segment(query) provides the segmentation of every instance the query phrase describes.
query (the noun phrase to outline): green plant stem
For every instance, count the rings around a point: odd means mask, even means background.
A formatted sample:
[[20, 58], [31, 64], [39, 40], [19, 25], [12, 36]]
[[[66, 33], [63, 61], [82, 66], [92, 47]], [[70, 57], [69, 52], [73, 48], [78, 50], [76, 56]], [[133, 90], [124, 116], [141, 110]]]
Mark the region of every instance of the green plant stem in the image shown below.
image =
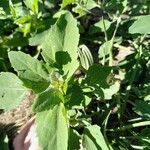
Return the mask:
[[[140, 55], [141, 56], [140, 52], [142, 48], [141, 46], [140, 46], [137, 60], [135, 65], [133, 69], [134, 69], [132, 74], [131, 75], [129, 83], [130, 87], [130, 89], [132, 89], [133, 83], [138, 70], [137, 70], [139, 62], [140, 62], [140, 57], [141, 59]], [[123, 115], [126, 108], [126, 105], [129, 98], [130, 90], [126, 90], [126, 94], [124, 95], [126, 95], [124, 99], [125, 102], [124, 103], [122, 109], [122, 115]]]
[[121, 21], [121, 17], [118, 17], [116, 26], [115, 30], [111, 39], [111, 46], [109, 56], [109, 66], [112, 66], [113, 62], [113, 50], [112, 52], [113, 47], [114, 39], [117, 31], [120, 23]]
[[119, 94], [117, 95], [116, 96], [117, 105], [118, 111], [118, 118], [120, 121], [121, 117], [121, 107], [120, 94]]
[[105, 22], [103, 17], [102, 15], [102, 20], [104, 29], [105, 39], [105, 41], [108, 41], [108, 36], [107, 35]]
[[104, 131], [103, 129], [104, 138], [109, 149], [110, 150], [112, 150], [112, 147], [111, 147], [107, 137], [106, 132], [107, 129], [106, 129], [109, 117], [111, 113], [111, 112], [110, 110], [105, 120], [104, 121]]
[[136, 123], [129, 125], [127, 125], [125, 126], [112, 129], [107, 129], [107, 131], [116, 132], [117, 131], [121, 131], [128, 130], [132, 128], [144, 126], [146, 126], [150, 125], [150, 121], [144, 121], [142, 122]]
[[140, 120], [144, 119], [140, 117], [138, 118], [128, 120], [128, 122], [129, 122], [142, 121]]

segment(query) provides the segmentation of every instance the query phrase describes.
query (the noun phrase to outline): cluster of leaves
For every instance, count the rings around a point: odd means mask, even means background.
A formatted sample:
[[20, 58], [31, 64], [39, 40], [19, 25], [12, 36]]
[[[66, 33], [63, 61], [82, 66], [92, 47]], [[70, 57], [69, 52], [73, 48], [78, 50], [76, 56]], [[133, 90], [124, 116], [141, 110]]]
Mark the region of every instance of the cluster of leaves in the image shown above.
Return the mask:
[[[150, 4], [148, 0], [142, 1], [141, 0], [128, 2], [127, 0], [110, 0], [106, 1], [90, 0], [64, 0], [60, 1], [50, 0], [0, 0], [0, 50], [1, 54], [0, 59], [0, 109], [9, 110], [16, 108], [18, 106], [28, 90], [32, 90], [36, 95], [32, 108], [36, 116], [36, 130], [40, 145], [43, 150], [48, 150], [52, 148], [55, 150], [74, 150], [78, 149], [95, 150], [103, 150], [150, 149], [150, 130], [147, 125], [150, 125], [150, 64], [149, 40], [150, 26], [149, 18]], [[7, 148], [5, 141], [5, 134], [0, 141]]]

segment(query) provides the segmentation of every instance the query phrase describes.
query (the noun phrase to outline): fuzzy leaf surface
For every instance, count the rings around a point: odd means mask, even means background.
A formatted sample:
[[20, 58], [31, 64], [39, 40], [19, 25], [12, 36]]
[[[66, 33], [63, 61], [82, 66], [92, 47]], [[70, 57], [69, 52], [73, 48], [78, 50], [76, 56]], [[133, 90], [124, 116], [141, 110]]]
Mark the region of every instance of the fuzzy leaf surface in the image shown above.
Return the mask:
[[[62, 65], [64, 73], [64, 74], [68, 74], [68, 76], [71, 76], [75, 71], [78, 68], [79, 64], [77, 60], [78, 55], [77, 53], [79, 38], [79, 31], [77, 27], [77, 21], [72, 15], [70, 12], [66, 12], [65, 14], [61, 15], [61, 16], [53, 26], [48, 30], [47, 35], [45, 38], [45, 39], [42, 44], [42, 50], [43, 48], [42, 54], [46, 61], [52, 63], [56, 62], [56, 64], [58, 63], [56, 59], [57, 58], [61, 58], [59, 59], [59, 65], [60, 65]], [[64, 57], [61, 57], [58, 56], [59, 53], [57, 52], [62, 51], [67, 53], [68, 62], [65, 62], [65, 65], [64, 62], [64, 61], [60, 59], [64, 59]], [[60, 55], [62, 55], [63, 54], [61, 52]], [[62, 64], [60, 64], [60, 62], [63, 62]], [[57, 53], [57, 57], [56, 55]], [[64, 56], [64, 53], [63, 55]]]
[[64, 105], [61, 103], [58, 105], [57, 105], [52, 109], [44, 111], [41, 112], [36, 114], [36, 115], [37, 135], [39, 139], [39, 143], [42, 148], [42, 150], [51, 150], [49, 149], [58, 150], [67, 150], [68, 144], [68, 127], [66, 119], [66, 113]]
[[19, 105], [19, 104], [25, 95], [25, 94], [27, 91], [27, 90], [23, 85], [22, 81], [15, 75], [13, 73], [9, 73], [3, 72], [1, 73], [0, 74], [0, 109], [2, 109], [9, 110], [14, 108]]
[[48, 110], [61, 102], [63, 102], [63, 96], [61, 92], [59, 90], [55, 89], [47, 89], [47, 90], [37, 95], [35, 102], [33, 105], [33, 108], [34, 112], [38, 112]]
[[85, 150], [109, 150], [109, 149], [101, 132], [99, 127], [96, 125], [91, 126], [87, 127], [84, 131], [83, 137], [82, 141], [83, 139], [83, 147], [87, 149]]
[[49, 82], [49, 77], [48, 72], [45, 67], [42, 63], [43, 62], [38, 61], [38, 60], [33, 58], [29, 55], [22, 52], [18, 52], [13, 51], [9, 52], [9, 58], [13, 68], [17, 71], [18, 75], [23, 82], [24, 82], [25, 86], [29, 88], [34, 90], [36, 92], [41, 92], [45, 90], [49, 85], [50, 81]]

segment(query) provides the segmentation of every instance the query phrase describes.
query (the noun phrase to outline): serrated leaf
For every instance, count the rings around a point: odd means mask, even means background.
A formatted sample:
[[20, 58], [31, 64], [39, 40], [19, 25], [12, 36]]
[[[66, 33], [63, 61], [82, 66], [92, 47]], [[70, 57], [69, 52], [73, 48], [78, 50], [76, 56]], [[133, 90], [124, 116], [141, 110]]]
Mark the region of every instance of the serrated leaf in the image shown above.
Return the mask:
[[38, 61], [37, 59], [33, 58], [29, 55], [22, 52], [18, 52], [12, 51], [10, 52], [9, 53], [9, 58], [13, 68], [17, 71], [18, 75], [23, 82], [24, 82], [25, 86], [29, 88], [34, 90], [36, 92], [41, 92], [45, 90], [49, 85], [50, 84], [49, 77], [48, 73], [45, 67], [42, 63], [43, 62]]
[[36, 114], [37, 135], [39, 139], [39, 143], [42, 149], [43, 150], [51, 150], [49, 149], [58, 150], [67, 150], [68, 144], [68, 127], [66, 119], [66, 112], [63, 104], [62, 103], [60, 104], [55, 106], [52, 110], [46, 111], [41, 112]]
[[33, 105], [33, 110], [34, 112], [38, 112], [48, 110], [61, 102], [65, 101], [64, 100], [62, 93], [58, 90], [56, 89], [51, 88], [49, 89], [48, 89], [45, 91], [37, 95], [37, 96]]
[[129, 29], [129, 33], [134, 34], [135, 33], [146, 34], [150, 34], [150, 20], [149, 22], [150, 18], [150, 15], [145, 15], [147, 16], [142, 16], [138, 17], [138, 19], [131, 25]]
[[94, 126], [90, 126], [86, 128], [85, 128], [82, 139], [82, 143], [84, 148], [86, 148], [86, 150], [109, 150], [109, 149], [102, 134], [100, 130], [100, 127], [96, 125], [92, 125]]
[[0, 74], [0, 109], [4, 109], [9, 110], [14, 108], [17, 107], [25, 95], [25, 94], [27, 91], [27, 90], [23, 85], [22, 81], [19, 80], [17, 76], [11, 73], [7, 73], [3, 72], [1, 73]]
[[71, 61], [64, 65], [62, 63], [64, 74], [68, 74], [68, 76], [71, 76], [75, 71], [78, 68], [79, 64], [77, 60], [78, 55], [77, 52], [79, 37], [79, 31], [77, 27], [77, 21], [72, 15], [70, 12], [66, 12], [66, 13], [61, 15], [61, 16], [53, 26], [48, 30], [47, 35], [41, 46], [42, 46], [42, 50], [43, 48], [42, 54], [46, 61], [52, 63], [56, 62], [56, 52], [61, 51], [68, 53], [68, 54], [71, 59]]

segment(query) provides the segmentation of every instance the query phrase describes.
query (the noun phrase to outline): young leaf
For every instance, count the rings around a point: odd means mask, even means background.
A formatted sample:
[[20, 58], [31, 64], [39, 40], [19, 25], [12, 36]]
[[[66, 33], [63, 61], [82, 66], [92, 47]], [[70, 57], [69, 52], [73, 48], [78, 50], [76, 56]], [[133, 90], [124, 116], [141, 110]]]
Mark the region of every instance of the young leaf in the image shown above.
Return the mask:
[[64, 106], [61, 102], [59, 105], [57, 105], [52, 109], [48, 111], [44, 111], [36, 114], [37, 135], [39, 139], [39, 143], [42, 149], [43, 150], [51, 150], [49, 149], [58, 150], [67, 150], [68, 144], [68, 128], [66, 115], [66, 111]]
[[32, 10], [35, 14], [38, 13], [38, 1], [40, 0], [35, 0], [29, 1], [31, 0], [24, 0], [25, 5]]
[[86, 148], [86, 150], [109, 150], [109, 149], [101, 132], [99, 126], [95, 125], [91, 126], [90, 126], [86, 128], [85, 128], [82, 139], [82, 143], [84, 148]]
[[25, 95], [25, 94], [27, 91], [27, 90], [23, 85], [23, 83], [19, 80], [17, 76], [11, 73], [6, 73], [2, 72], [1, 74], [0, 72], [0, 109], [4, 109], [9, 110], [14, 108], [19, 105], [20, 101], [22, 100]]
[[[68, 72], [68, 76], [71, 76], [75, 71], [78, 68], [79, 64], [77, 60], [78, 55], [77, 52], [79, 37], [79, 32], [77, 26], [77, 21], [72, 15], [70, 12], [66, 12], [66, 13], [61, 15], [61, 17], [57, 20], [56, 24], [53, 25], [49, 31], [48, 29], [47, 35], [45, 38], [45, 39], [42, 44], [42, 50], [43, 48], [42, 54], [46, 61], [51, 63], [52, 62], [56, 62], [56, 52], [61, 51], [63, 51], [67, 53], [69, 60], [66, 65], [62, 64], [61, 65], [63, 66], [64, 74], [67, 74]], [[70, 60], [71, 58], [71, 62]]]
[[147, 16], [142, 16], [138, 17], [138, 19], [131, 25], [129, 29], [129, 33], [134, 34], [135, 33], [146, 34], [150, 34], [150, 20], [149, 22], [150, 18], [150, 15], [145, 15]]
[[24, 82], [25, 86], [32, 89], [36, 92], [41, 92], [45, 90], [49, 85], [50, 81], [49, 80], [49, 76], [47, 71], [43, 64], [37, 60], [33, 58], [29, 55], [22, 52], [18, 52], [12, 51], [10, 52], [9, 53], [9, 58], [12, 65], [15, 70], [17, 71], [18, 75], [23, 82]]
[[51, 108], [52, 108], [56, 105], [59, 104], [59, 103], [64, 101], [62, 93], [58, 90], [56, 89], [54, 89], [50, 88], [52, 89], [47, 89], [47, 90], [37, 95], [37, 96], [33, 105], [33, 110], [34, 112], [38, 112], [48, 110]]

